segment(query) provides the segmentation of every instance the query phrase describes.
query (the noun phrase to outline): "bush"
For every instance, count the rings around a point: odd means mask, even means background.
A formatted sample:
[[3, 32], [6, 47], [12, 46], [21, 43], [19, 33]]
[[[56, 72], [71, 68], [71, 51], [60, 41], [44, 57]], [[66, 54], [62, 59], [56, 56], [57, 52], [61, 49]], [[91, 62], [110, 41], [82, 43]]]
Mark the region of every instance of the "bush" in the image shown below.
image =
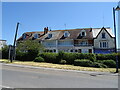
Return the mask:
[[58, 55], [57, 53], [43, 53], [42, 52], [41, 57], [44, 58], [45, 62], [52, 63], [59, 63], [59, 61], [61, 60], [57, 59]]
[[24, 61], [28, 61], [28, 54], [29, 53], [25, 52], [16, 51], [16, 60]]
[[97, 54], [96, 57], [97, 60], [110, 60], [111, 59], [115, 61], [116, 59], [116, 54], [114, 53], [110, 54]]
[[8, 58], [9, 54], [9, 48], [6, 44], [4, 47], [3, 46], [0, 52], [2, 53], [2, 59], [8, 59], [9, 57]]
[[67, 64], [74, 64], [74, 60], [76, 59], [76, 53], [64, 53], [63, 56], [63, 60], [66, 60], [67, 62]]
[[111, 68], [115, 68], [116, 66], [116, 62], [113, 60], [103, 60], [102, 63], [106, 65], [107, 65], [107, 67]]
[[74, 61], [74, 65], [76, 66], [80, 66], [91, 67], [91, 66], [93, 63], [93, 62], [87, 59], [83, 59], [79, 60], [81, 59], [77, 59], [75, 60]]
[[87, 54], [81, 53], [76, 53], [76, 59], [88, 59], [92, 61], [92, 62], [96, 61], [96, 55], [91, 53]]
[[118, 53], [118, 65], [120, 69], [120, 53]]
[[66, 60], [60, 60], [60, 62], [58, 63], [62, 64], [66, 64], [67, 63]]
[[34, 60], [34, 62], [44, 62], [44, 59], [43, 58], [39, 56], [40, 57], [36, 57]]
[[94, 62], [92, 66], [92, 67], [101, 68], [107, 68], [107, 66], [102, 63]]

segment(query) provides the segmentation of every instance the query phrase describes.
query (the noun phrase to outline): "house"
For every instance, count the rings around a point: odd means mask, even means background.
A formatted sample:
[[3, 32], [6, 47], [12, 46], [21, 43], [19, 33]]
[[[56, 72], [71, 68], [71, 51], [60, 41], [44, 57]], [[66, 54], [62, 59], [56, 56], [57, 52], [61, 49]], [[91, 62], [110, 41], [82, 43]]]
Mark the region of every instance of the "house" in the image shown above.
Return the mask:
[[74, 29], [58, 30], [52, 30], [52, 31], [47, 28], [49, 27], [45, 27], [44, 30], [44, 32], [27, 32], [22, 35], [17, 41], [20, 42], [18, 41], [31, 40], [36, 40], [40, 43], [43, 44], [46, 50], [44, 51], [48, 52], [52, 52], [57, 53], [59, 51], [70, 52], [75, 53], [73, 52], [84, 53], [110, 53], [114, 52], [115, 45], [114, 44], [114, 35], [112, 34], [112, 30], [109, 28], [86, 28]]
[[5, 46], [3, 45], [6, 45], [6, 40], [0, 40], [0, 49]]

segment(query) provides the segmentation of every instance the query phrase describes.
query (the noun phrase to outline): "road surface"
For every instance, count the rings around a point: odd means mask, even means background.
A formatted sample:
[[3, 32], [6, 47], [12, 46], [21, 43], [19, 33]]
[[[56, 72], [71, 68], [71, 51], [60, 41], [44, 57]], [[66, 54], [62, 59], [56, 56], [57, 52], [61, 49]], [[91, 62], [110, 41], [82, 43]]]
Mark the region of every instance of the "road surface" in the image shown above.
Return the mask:
[[69, 71], [69, 72], [57, 70], [38, 69], [23, 67], [11, 66], [3, 64], [1, 69], [2, 71], [2, 85], [5, 89], [5, 87], [12, 88], [118, 88], [118, 76], [116, 75], [108, 74], [102, 75], [96, 74], [88, 74], [77, 72], [73, 72]]

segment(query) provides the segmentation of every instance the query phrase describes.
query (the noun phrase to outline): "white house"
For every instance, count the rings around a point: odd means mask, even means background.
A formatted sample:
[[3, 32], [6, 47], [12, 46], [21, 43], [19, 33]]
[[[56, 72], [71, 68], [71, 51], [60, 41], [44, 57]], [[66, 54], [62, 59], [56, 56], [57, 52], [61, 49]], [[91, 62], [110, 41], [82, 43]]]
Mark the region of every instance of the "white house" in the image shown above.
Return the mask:
[[6, 46], [6, 40], [0, 40], [0, 50], [5, 44]]
[[38, 42], [43, 44], [46, 50], [46, 52], [52, 52], [57, 53], [59, 51], [70, 52], [75, 53], [73, 52], [84, 53], [110, 53], [114, 52], [115, 45], [114, 44], [114, 36], [111, 29], [110, 28], [106, 28], [102, 27], [104, 28], [86, 28], [74, 29], [58, 30], [48, 30], [48, 28], [44, 28], [44, 32], [27, 32], [22, 35], [17, 41], [20, 42], [18, 41], [31, 40], [37, 40]]

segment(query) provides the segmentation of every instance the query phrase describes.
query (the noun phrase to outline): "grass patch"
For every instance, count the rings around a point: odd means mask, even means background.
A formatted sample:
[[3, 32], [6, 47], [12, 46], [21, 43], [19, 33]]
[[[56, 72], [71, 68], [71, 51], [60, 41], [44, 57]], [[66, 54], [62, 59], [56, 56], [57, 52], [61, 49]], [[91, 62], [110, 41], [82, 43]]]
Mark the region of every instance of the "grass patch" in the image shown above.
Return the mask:
[[[43, 63], [29, 61], [23, 61], [25, 62], [21, 61], [18, 61], [14, 60], [12, 64], [16, 64], [25, 65], [35, 66], [40, 67], [53, 68], [62, 69], [73, 70], [86, 71], [90, 71], [103, 72], [114, 72], [117, 70], [114, 68], [101, 68], [87, 67], [76, 66], [70, 65], [66, 65], [56, 64], [41, 62]], [[0, 62], [6, 63], [10, 63], [11, 62], [6, 59], [0, 59]]]

